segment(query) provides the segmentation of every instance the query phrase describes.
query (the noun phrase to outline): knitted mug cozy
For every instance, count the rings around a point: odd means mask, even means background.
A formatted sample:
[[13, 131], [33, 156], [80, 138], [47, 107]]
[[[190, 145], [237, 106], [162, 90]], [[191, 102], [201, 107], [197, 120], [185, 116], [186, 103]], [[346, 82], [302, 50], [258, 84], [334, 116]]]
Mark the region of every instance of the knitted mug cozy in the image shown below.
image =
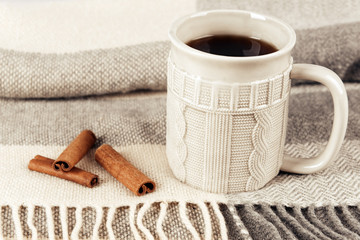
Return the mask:
[[196, 188], [215, 193], [231, 193], [256, 190], [262, 187], [278, 174], [282, 163], [288, 113], [288, 103], [290, 88], [290, 74], [292, 61], [283, 73], [267, 79], [246, 83], [228, 83], [205, 80], [200, 77], [191, 75], [179, 69], [169, 57], [168, 64], [167, 124], [166, 149], [169, 164], [174, 174], [179, 180]]

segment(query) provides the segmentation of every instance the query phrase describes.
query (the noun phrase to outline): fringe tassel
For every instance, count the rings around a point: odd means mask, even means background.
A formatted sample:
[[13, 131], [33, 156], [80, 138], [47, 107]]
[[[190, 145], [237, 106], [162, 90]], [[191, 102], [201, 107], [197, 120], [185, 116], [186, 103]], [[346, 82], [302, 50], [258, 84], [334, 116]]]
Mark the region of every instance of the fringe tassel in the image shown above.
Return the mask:
[[69, 240], [68, 224], [67, 221], [67, 207], [63, 206], [61, 206], [59, 207], [60, 221], [62, 230], [62, 234], [63, 240]]
[[167, 209], [168, 207], [168, 203], [166, 202], [161, 202], [160, 205], [160, 211], [158, 219], [156, 225], [156, 229], [160, 239], [165, 240], [167, 240], [168, 239], [165, 234], [162, 227], [162, 224], [165, 218]]
[[318, 226], [316, 227], [322, 230], [320, 231], [327, 233], [327, 235], [330, 235], [332, 239], [340, 239], [345, 237], [335, 231], [330, 227], [326, 224], [321, 221], [317, 216], [315, 212], [315, 205], [310, 205], [307, 209], [307, 218], [313, 223], [311, 224]]
[[[38, 238], [37, 230], [34, 224], [34, 217], [35, 207], [34, 205], [31, 205], [27, 206], [28, 213], [27, 216], [27, 224], [29, 227], [29, 228], [31, 231], [32, 240], [37, 240]], [[0, 225], [1, 227], [1, 223]]]
[[137, 223], [139, 230], [141, 230], [145, 235], [147, 240], [154, 240], [154, 238], [150, 231], [144, 226], [142, 220], [147, 210], [151, 207], [151, 203], [145, 203], [141, 208], [138, 213], [137, 219]]
[[204, 202], [199, 202], [198, 204], [203, 216], [205, 228], [204, 231], [205, 235], [205, 239], [212, 239], [212, 233], [211, 218], [209, 212], [209, 210], [207, 206]]
[[331, 239], [326, 236], [323, 232], [313, 225], [309, 223], [309, 222], [305, 217], [300, 206], [296, 206], [292, 209], [294, 209], [294, 215], [297, 216], [296, 220], [303, 226], [304, 226], [318, 238], [320, 239], [331, 240]]
[[52, 213], [52, 208], [50, 206], [46, 206], [48, 207], [45, 207], [46, 216], [46, 220], [47, 224], [48, 232], [49, 239], [55, 239], [54, 227], [54, 223]]
[[95, 223], [93, 229], [92, 238], [93, 240], [97, 240], [98, 238], [98, 231], [101, 224], [104, 212], [103, 211], [102, 207], [97, 207], [95, 208], [96, 212]]
[[326, 206], [328, 217], [329, 222], [333, 222], [335, 227], [334, 228], [333, 230], [338, 232], [345, 237], [349, 239], [355, 239], [359, 237], [357, 234], [347, 228], [344, 228], [340, 227], [340, 229], [336, 226], [343, 226], [343, 224], [339, 217], [337, 215], [335, 211], [335, 207], [331, 206]]
[[131, 230], [133, 233], [135, 240], [142, 240], [142, 239], [135, 225], [135, 218], [136, 206], [138, 205], [131, 205], [129, 210], [129, 214], [130, 226]]
[[199, 240], [201, 239], [199, 235], [194, 227], [191, 223], [187, 216], [186, 211], [186, 202], [180, 201], [179, 203], [179, 207], [180, 217], [182, 220], [187, 229], [188, 229], [193, 236], [193, 239], [195, 240]]
[[[341, 208], [344, 215], [345, 220], [350, 226], [350, 230], [357, 233], [359, 236], [360, 234], [360, 229], [358, 229], [357, 224], [358, 226], [357, 220], [350, 212], [348, 208], [348, 206], [345, 206]], [[358, 230], [355, 230], [356, 229]]]
[[[204, 221], [204, 236], [200, 235], [192, 224], [188, 216], [187, 201], [178, 201], [180, 219], [186, 228], [195, 240], [206, 239], [212, 239], [212, 221], [209, 207], [213, 208], [215, 216], [218, 220], [220, 229], [220, 239], [224, 240], [227, 239], [227, 230], [225, 220], [220, 210], [219, 205], [215, 202], [209, 202], [209, 204], [202, 202], [196, 202], [202, 214]], [[153, 203], [143, 203], [138, 212], [137, 210], [138, 205], [129, 205], [129, 222], [131, 231], [134, 236], [135, 240], [142, 240], [141, 232], [145, 235], [145, 239], [154, 240], [155, 238], [149, 229], [145, 227], [143, 220], [146, 213], [151, 207]], [[75, 207], [75, 225], [71, 233], [69, 233], [68, 226], [68, 206], [59, 206], [59, 215], [63, 240], [75, 239], [79, 239], [79, 235], [82, 228], [83, 221], [82, 214], [83, 209], [80, 207]], [[156, 221], [156, 230], [157, 234], [160, 239], [168, 239], [163, 229], [163, 223], [166, 217], [168, 206], [168, 202], [161, 202], [158, 219]], [[18, 239], [24, 239], [22, 225], [19, 211], [20, 207], [16, 206], [10, 206], [12, 213], [14, 223], [15, 237]], [[28, 211], [26, 223], [31, 231], [32, 240], [38, 239], [38, 233], [34, 220], [36, 205], [27, 206]], [[45, 213], [49, 239], [55, 239], [55, 225], [51, 206], [45, 206]], [[96, 214], [94, 226], [92, 230], [92, 239], [98, 239], [98, 232], [106, 211], [101, 207], [95, 207]], [[106, 228], [107, 228], [110, 240], [116, 239], [112, 224], [114, 220], [116, 212], [116, 207], [110, 207], [107, 213]], [[237, 225], [240, 229], [242, 234], [248, 235], [247, 239], [249, 239], [249, 234], [236, 213], [234, 205], [228, 206], [233, 215]], [[3, 234], [0, 230], [0, 239], [3, 239]], [[0, 227], [2, 222], [2, 217], [0, 213]]]
[[20, 206], [10, 206], [11, 210], [12, 210], [12, 214], [14, 222], [15, 234], [17, 239], [23, 239], [24, 237], [22, 233], [21, 220], [20, 222], [19, 212]]
[[114, 207], [109, 207], [107, 215], [107, 218], [106, 225], [109, 237], [110, 240], [115, 240], [114, 232], [113, 231], [112, 224], [114, 217], [116, 208]]
[[0, 206], [0, 240], [4, 239], [3, 238], [3, 232], [2, 234], [3, 230], [2, 232], [3, 227], [2, 218], [2, 206]]
[[72, 239], [78, 240], [79, 238], [79, 233], [81, 229], [82, 221], [82, 208], [80, 207], [76, 207], [75, 210], [75, 216], [76, 220], [75, 225], [70, 237]]
[[210, 202], [211, 205], [214, 210], [214, 212], [216, 216], [219, 221], [220, 231], [221, 239], [224, 240], [228, 239], [227, 234], [227, 230], [225, 221], [224, 217], [221, 212], [220, 210], [220, 206], [215, 202]]
[[242, 237], [248, 240], [252, 239], [248, 231], [242, 222], [238, 214], [237, 213], [235, 206], [233, 204], [229, 204], [228, 206], [229, 210], [231, 213], [234, 219], [236, 225], [239, 229], [239, 232]]

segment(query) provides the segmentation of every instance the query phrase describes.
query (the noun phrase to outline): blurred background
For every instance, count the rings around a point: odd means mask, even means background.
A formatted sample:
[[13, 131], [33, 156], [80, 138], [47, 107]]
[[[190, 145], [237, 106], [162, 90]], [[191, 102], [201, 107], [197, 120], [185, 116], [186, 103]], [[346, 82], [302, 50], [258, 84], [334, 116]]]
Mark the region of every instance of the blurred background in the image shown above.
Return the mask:
[[[360, 81], [360, 43], [360, 1], [354, 0], [335, 1], [331, 0], [318, 1], [306, 0], [296, 0], [286, 1], [282, 0], [246, 1], [228, 0], [224, 1], [206, 0], [182, 0], [176, 1], [154, 0], [119, 1], [111, 0], [49, 1], [41, 0], [21, 1], [3, 1], [0, 4], [0, 56], [2, 60], [0, 67], [0, 82], [5, 88], [0, 89], [0, 96], [25, 98], [30, 97], [44, 98], [78, 96], [132, 91], [141, 88], [160, 90], [166, 90], [166, 60], [170, 45], [167, 36], [167, 32], [172, 21], [181, 16], [197, 11], [215, 9], [243, 9], [277, 17], [288, 23], [297, 31], [297, 44], [293, 52], [294, 62], [301, 62], [319, 64], [334, 70], [345, 81]], [[81, 89], [74, 87], [78, 78], [87, 79], [89, 84], [101, 80], [107, 83], [95, 89]], [[38, 87], [32, 90], [21, 88], [23, 81], [30, 82]], [[17, 91], [8, 92], [16, 82]], [[73, 90], [61, 91], [71, 85]], [[302, 81], [294, 81], [293, 85], [303, 83]], [[147, 86], [141, 86], [147, 80]]]

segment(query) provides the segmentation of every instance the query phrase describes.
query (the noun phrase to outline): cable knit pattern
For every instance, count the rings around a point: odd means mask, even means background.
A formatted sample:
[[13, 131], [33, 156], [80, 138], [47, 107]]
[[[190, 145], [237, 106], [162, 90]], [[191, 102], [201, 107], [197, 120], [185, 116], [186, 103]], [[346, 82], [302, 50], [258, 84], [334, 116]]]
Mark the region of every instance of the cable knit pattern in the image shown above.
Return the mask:
[[[173, 154], [175, 158], [169, 159], [169, 164], [176, 177], [182, 181], [185, 181], [186, 174], [185, 170], [184, 161], [186, 160], [187, 152], [187, 147], [184, 141], [186, 127], [184, 115], [185, 106], [181, 103], [171, 100], [170, 96], [167, 100], [167, 112], [172, 111], [171, 120], [172, 121], [176, 122], [176, 127], [172, 127], [170, 128], [168, 124], [166, 132], [167, 136], [167, 142], [173, 142], [168, 145], [173, 147], [166, 149], [168, 155]], [[174, 136], [170, 139], [169, 135]], [[180, 106], [183, 105], [183, 107]]]
[[[252, 141], [254, 148], [250, 156], [249, 161], [249, 166], [250, 176], [247, 182], [246, 189], [248, 191], [253, 189], [257, 189], [263, 186], [266, 174], [265, 167], [265, 162], [268, 158], [268, 152], [269, 146], [268, 141], [270, 138], [271, 129], [272, 125], [271, 118], [271, 111], [265, 111], [263, 112], [254, 114], [257, 124], [256, 124], [252, 134]], [[277, 161], [276, 158], [274, 163], [275, 165]]]
[[198, 76], [193, 76], [177, 68], [169, 57], [168, 63], [167, 152], [167, 156], [174, 174], [182, 181], [194, 187], [214, 193], [232, 193], [242, 191], [251, 191], [262, 187], [271, 179], [278, 174], [281, 161], [285, 135], [287, 112], [287, 103], [290, 87], [289, 73], [292, 65], [292, 61], [284, 72], [271, 78], [248, 83], [235, 83], [231, 84], [203, 79]]
[[187, 148], [186, 144], [184, 140], [186, 132], [186, 121], [184, 115], [186, 107], [187, 106], [179, 102], [179, 107], [173, 110], [177, 111], [176, 116], [176, 128], [178, 135], [176, 152], [178, 156], [180, 168], [179, 171], [181, 171], [181, 174], [179, 174], [179, 178], [183, 181], [185, 181], [186, 175], [186, 171], [184, 167], [184, 165], [187, 155]]

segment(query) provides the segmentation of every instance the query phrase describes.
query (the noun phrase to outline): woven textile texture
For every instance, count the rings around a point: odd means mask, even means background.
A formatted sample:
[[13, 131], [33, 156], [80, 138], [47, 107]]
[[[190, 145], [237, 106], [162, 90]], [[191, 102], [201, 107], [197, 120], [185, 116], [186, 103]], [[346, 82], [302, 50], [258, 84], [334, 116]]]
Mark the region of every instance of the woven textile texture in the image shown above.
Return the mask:
[[[289, 1], [280, 0], [272, 1], [225, 1], [199, 0], [195, 9], [194, 1], [184, 0], [176, 4], [164, 4], [157, 0], [145, 8], [146, 1], [138, 1], [138, 8], [148, 10], [140, 13], [128, 9], [127, 14], [141, 14], [136, 19], [157, 19], [159, 6], [170, 7], [164, 18], [156, 24], [151, 21], [137, 21], [129, 22], [128, 16], [122, 15], [128, 5], [120, 7], [116, 0], [94, 1], [87, 1], [87, 11], [78, 10], [83, 4], [59, 1], [52, 3], [45, 1], [38, 3], [32, 8], [28, 5], [0, 3], [0, 28], [2, 32], [0, 36], [0, 96], [5, 97], [32, 98], [46, 98], [80, 96], [126, 92], [137, 89], [166, 90], [166, 60], [170, 47], [167, 36], [167, 29], [160, 29], [161, 26], [169, 27], [171, 22], [176, 18], [194, 11], [225, 8], [249, 10], [277, 17], [290, 24], [296, 32], [297, 42], [292, 54], [295, 63], [312, 63], [328, 67], [337, 73], [345, 81], [360, 82], [359, 64], [360, 47], [356, 39], [360, 39], [360, 5], [358, 0], [348, 0], [340, 2], [327, 0], [317, 2]], [[82, 21], [92, 15], [88, 12], [95, 12], [99, 21], [92, 24], [85, 23]], [[120, 22], [124, 19], [127, 24], [117, 25], [110, 23], [105, 26], [101, 22], [114, 21]], [[117, 34], [129, 32], [128, 37], [120, 38]], [[70, 22], [55, 21], [54, 15], [59, 16], [55, 19], [66, 19]], [[44, 19], [50, 19], [49, 26], [44, 26]], [[291, 84], [302, 84], [304, 80], [296, 80]], [[101, 33], [108, 27], [106, 35]], [[80, 84], [79, 78], [83, 80], [85, 84]], [[127, 38], [133, 38], [130, 44]], [[287, 12], [291, 10], [291, 18]], [[69, 27], [64, 30], [64, 24]], [[144, 28], [150, 31], [142, 32]], [[102, 12], [97, 10], [104, 7]], [[31, 28], [27, 23], [32, 23]]]
[[[22, 98], [73, 97], [83, 95], [107, 94], [113, 92], [130, 92], [138, 89], [161, 90], [166, 89], [166, 82], [157, 80], [166, 78], [166, 72], [162, 70], [166, 68], [166, 57], [168, 53], [168, 42], [152, 42], [154, 43], [141, 44], [128, 47], [102, 50], [88, 51], [78, 53], [54, 54], [26, 53], [7, 50], [0, 50], [0, 58], [5, 60], [0, 66], [0, 96]], [[44, 86], [38, 90], [36, 86]], [[79, 79], [85, 79], [80, 82]]]
[[[243, 1], [183, 0], [174, 2], [137, 0], [129, 2], [110, 0], [81, 1], [0, 1], [0, 240], [21, 239], [202, 239], [360, 239], [360, 137], [360, 86], [360, 44], [360, 2], [356, 0], [333, 1], [329, 0], [320, 1], [248, 0]], [[296, 64], [301, 62], [318, 64], [334, 70], [345, 81], [349, 100], [349, 122], [345, 141], [338, 157], [326, 170], [310, 175], [300, 175], [281, 172], [259, 190], [240, 193], [218, 194], [203, 191], [178, 181], [170, 168], [183, 171], [181, 163], [190, 153], [191, 146], [177, 142], [179, 149], [184, 149], [188, 153], [180, 156], [179, 165], [169, 165], [166, 157], [167, 67], [166, 63], [170, 46], [167, 35], [168, 27], [175, 18], [201, 10], [218, 8], [244, 9], [275, 16], [292, 25], [297, 35], [297, 42], [292, 55]], [[333, 109], [331, 95], [325, 87], [293, 78], [289, 100], [289, 116], [284, 151], [294, 157], [312, 157], [321, 152], [331, 132]], [[100, 184], [91, 189], [63, 180], [28, 170], [26, 165], [37, 153], [55, 159], [82, 129], [91, 129], [98, 138], [96, 144], [77, 166], [99, 175]], [[104, 143], [110, 144], [157, 183], [157, 191], [137, 198], [94, 161], [94, 150]], [[251, 103], [240, 95], [236, 104], [230, 105], [228, 101], [217, 101], [217, 106], [222, 109], [238, 107], [245, 108]], [[211, 107], [210, 85], [200, 83], [205, 97], [198, 98], [203, 108]], [[226, 120], [215, 115], [207, 115], [208, 121], [218, 120], [217, 124], [231, 125]], [[183, 109], [186, 117], [190, 112], [180, 107], [173, 112], [180, 121]], [[194, 99], [191, 91], [185, 91], [185, 104]], [[262, 104], [271, 100], [265, 96], [256, 102]], [[188, 132], [182, 128], [178, 133], [186, 138]], [[219, 89], [219, 94], [227, 98], [228, 94]], [[190, 131], [194, 132], [202, 130], [201, 126]], [[229, 166], [229, 171], [239, 172]]]
[[[210, 235], [216, 239], [237, 238], [251, 235], [258, 239], [285, 236], [301, 237], [297, 231], [304, 232], [303, 239], [310, 235], [339, 236], [338, 231], [354, 236], [359, 214], [357, 207], [360, 194], [359, 163], [360, 159], [358, 138], [360, 109], [357, 103], [360, 99], [357, 93], [360, 89], [357, 85], [351, 84], [347, 86], [350, 106], [349, 131], [338, 159], [327, 170], [311, 175], [298, 175], [281, 173], [258, 191], [224, 195], [207, 193], [182, 184], [173, 176], [166, 159], [165, 138], [166, 93], [142, 93], [123, 96], [92, 97], [68, 100], [62, 99], [47, 101], [1, 99], [1, 117], [12, 120], [4, 121], [0, 128], [1, 136], [1, 197], [1, 212], [2, 236], [10, 239], [16, 236], [60, 237], [101, 238], [122, 239], [125, 235], [127, 239], [164, 236], [170, 239], [206, 239]], [[130, 161], [155, 180], [158, 185], [158, 191], [140, 198], [136, 197], [99, 166], [93, 159], [94, 148], [77, 166], [100, 176], [100, 184], [91, 190], [76, 184], [27, 170], [27, 162], [38, 153], [54, 159], [83, 128], [92, 129], [99, 138], [95, 148], [103, 143], [110, 143]], [[332, 99], [325, 87], [317, 86], [303, 87], [293, 87], [289, 104], [288, 140], [284, 151], [293, 156], [309, 157], [318, 154], [324, 145], [331, 127], [331, 122], [326, 116], [331, 116], [332, 108], [322, 106]], [[261, 232], [261, 225], [268, 230]], [[354, 226], [348, 231], [347, 225]], [[260, 232], [271, 235], [262, 236]]]

